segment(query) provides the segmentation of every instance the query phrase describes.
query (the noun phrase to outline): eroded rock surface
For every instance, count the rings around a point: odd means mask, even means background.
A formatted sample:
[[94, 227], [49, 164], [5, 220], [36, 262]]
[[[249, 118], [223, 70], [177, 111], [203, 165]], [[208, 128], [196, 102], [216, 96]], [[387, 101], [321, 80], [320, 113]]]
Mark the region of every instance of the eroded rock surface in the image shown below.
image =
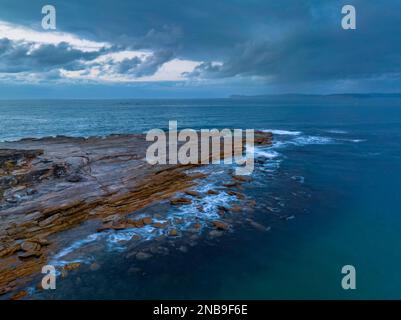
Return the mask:
[[[112, 135], [107, 137], [76, 138], [59, 136], [54, 138], [26, 139], [15, 142], [0, 143], [0, 295], [18, 290], [20, 282], [31, 275], [40, 273], [41, 268], [47, 260], [52, 243], [47, 240], [57, 233], [74, 227], [90, 219], [99, 219], [103, 225], [102, 229], [116, 229], [131, 226], [141, 227], [150, 224], [163, 228], [168, 226], [155, 223], [149, 217], [136, 220], [126, 220], [125, 216], [153, 202], [169, 198], [172, 204], [179, 205], [191, 203], [191, 198], [173, 198], [174, 193], [187, 190], [187, 195], [195, 197], [200, 195], [188, 190], [201, 175], [191, 175], [186, 171], [196, 165], [150, 165], [145, 160], [146, 150], [149, 144], [142, 135]], [[256, 143], [271, 143], [271, 133], [256, 132]], [[216, 223], [215, 227], [220, 230], [226, 230], [228, 226]], [[178, 234], [176, 230], [170, 230], [170, 237]], [[236, 178], [240, 183], [246, 179]]]

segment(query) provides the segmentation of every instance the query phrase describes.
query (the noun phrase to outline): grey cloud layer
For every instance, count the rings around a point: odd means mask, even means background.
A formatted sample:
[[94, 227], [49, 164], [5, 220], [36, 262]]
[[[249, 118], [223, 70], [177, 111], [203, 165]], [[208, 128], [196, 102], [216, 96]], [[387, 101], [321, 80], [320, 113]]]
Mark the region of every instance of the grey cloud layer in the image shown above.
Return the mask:
[[[150, 49], [156, 53], [143, 61], [138, 58], [126, 59], [111, 66], [114, 72], [140, 77], [154, 74], [161, 65], [175, 57], [204, 61], [195, 71], [186, 75], [193, 79], [219, 79], [242, 78], [249, 82], [252, 77], [261, 78], [275, 84], [298, 84], [329, 81], [359, 81], [363, 86], [363, 81], [373, 79], [397, 79], [401, 73], [401, 43], [398, 38], [401, 33], [401, 2], [397, 0], [378, 1], [354, 0], [350, 2], [357, 8], [357, 30], [345, 31], [341, 29], [341, 6], [351, 1], [338, 0], [246, 0], [222, 0], [184, 1], [176, 0], [120, 1], [98, 0], [66, 1], [54, 0], [59, 16], [59, 27], [67, 31], [87, 36], [99, 41], [107, 41], [122, 49]], [[92, 61], [95, 57], [75, 49], [64, 52], [63, 45], [41, 47], [32, 56], [27, 56], [27, 47], [1, 42], [0, 47], [0, 72], [17, 72], [21, 70], [50, 71], [54, 66], [79, 70], [82, 61]], [[4, 19], [12, 19], [16, 22], [36, 23], [38, 10], [42, 6], [42, 1], [34, 0], [24, 4], [24, 10], [20, 10], [22, 1], [16, 0], [2, 0], [5, 9], [3, 13]], [[221, 61], [221, 66], [212, 62]]]
[[57, 45], [49, 44], [43, 44], [33, 48], [34, 44], [20, 41], [13, 41], [4, 38], [0, 40], [0, 72], [6, 73], [33, 72], [46, 72], [52, 69], [58, 68], [73, 69], [79, 68], [81, 61], [93, 60], [101, 54], [103, 50], [96, 52], [84, 52], [73, 48], [68, 44], [63, 42]]

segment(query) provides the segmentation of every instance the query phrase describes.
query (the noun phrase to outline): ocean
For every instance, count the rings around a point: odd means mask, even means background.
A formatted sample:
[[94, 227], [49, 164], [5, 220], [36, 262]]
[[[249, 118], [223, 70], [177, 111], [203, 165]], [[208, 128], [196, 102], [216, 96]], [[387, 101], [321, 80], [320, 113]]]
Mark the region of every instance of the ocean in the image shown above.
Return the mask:
[[[56, 290], [45, 292], [31, 292], [33, 298], [80, 299], [330, 299], [401, 299], [401, 146], [401, 99], [380, 97], [370, 98], [334, 98], [310, 99], [306, 98], [279, 100], [238, 98], [234, 99], [151, 100], [48, 100], [0, 101], [0, 141], [17, 140], [23, 138], [61, 135], [74, 136], [103, 136], [115, 133], [137, 133], [156, 128], [167, 129], [169, 120], [177, 120], [179, 128], [205, 129], [239, 128], [272, 131], [274, 135], [273, 146], [258, 148], [254, 182], [245, 187], [244, 193], [257, 203], [251, 219], [271, 229], [265, 233], [244, 224], [216, 239], [200, 238], [186, 246], [184, 250], [170, 250], [168, 255], [155, 255], [152, 259], [138, 263], [126, 258], [123, 247], [109, 245], [129, 236], [123, 233], [99, 240], [78, 233], [66, 246], [66, 251], [78, 250], [82, 257], [86, 256], [85, 246], [92, 241], [105, 241], [109, 249], [98, 256], [91, 254], [89, 261], [98, 260], [100, 268], [78, 271], [58, 281]], [[341, 285], [342, 275], [341, 270], [344, 265], [353, 265], [356, 270], [356, 290], [344, 290]], [[215, 205], [228, 200], [220, 198], [206, 205], [206, 211], [213, 218]], [[190, 209], [170, 214], [175, 215], [198, 214]], [[54, 253], [54, 260], [62, 258], [66, 252]], [[216, 184], [221, 179], [217, 177], [207, 183]]]

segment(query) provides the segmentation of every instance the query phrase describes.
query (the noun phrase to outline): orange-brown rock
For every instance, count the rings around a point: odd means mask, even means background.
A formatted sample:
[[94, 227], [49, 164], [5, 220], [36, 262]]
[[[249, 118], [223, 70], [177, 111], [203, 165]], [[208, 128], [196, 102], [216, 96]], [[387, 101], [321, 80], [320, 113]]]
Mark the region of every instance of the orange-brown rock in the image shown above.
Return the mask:
[[80, 267], [81, 265], [81, 263], [77, 262], [72, 263], [68, 264], [63, 267], [64, 270], [69, 271], [74, 270]]
[[175, 198], [170, 200], [170, 204], [175, 205], [187, 205], [192, 203], [192, 200], [187, 198]]
[[187, 190], [186, 189], [185, 194], [195, 197], [199, 197], [202, 195], [198, 192], [193, 190]]
[[10, 299], [13, 300], [18, 300], [28, 295], [27, 291], [23, 290], [16, 293], [17, 294], [12, 295]]
[[218, 230], [222, 230], [224, 231], [229, 229], [230, 228], [229, 224], [225, 223], [226, 222], [218, 221], [217, 220], [212, 222], [213, 226]]
[[160, 229], [165, 228], [168, 226], [168, 223], [164, 223], [156, 222], [157, 223], [153, 223], [152, 226], [156, 228], [162, 228]]
[[[152, 143], [146, 141], [144, 135], [127, 135], [102, 137], [74, 138], [61, 136], [36, 139], [30, 138], [14, 142], [0, 142], [0, 293], [9, 290], [9, 283], [16, 283], [11, 289], [17, 292], [19, 284], [31, 277], [40, 273], [41, 267], [47, 262], [49, 253], [57, 244], [57, 236], [63, 231], [74, 228], [82, 223], [91, 219], [105, 219], [101, 229], [127, 227], [132, 227], [126, 216], [156, 201], [170, 199], [178, 192], [183, 192], [195, 185], [195, 181], [204, 177], [203, 173], [188, 173], [188, 170], [198, 165], [149, 165], [145, 159], [147, 147]], [[192, 204], [191, 198], [175, 198], [172, 204]], [[137, 226], [147, 224], [158, 225], [145, 217]], [[269, 138], [257, 138], [262, 142]], [[257, 133], [258, 137], [267, 134]], [[51, 244], [44, 239], [52, 240]], [[167, 227], [161, 223], [160, 227]]]
[[252, 181], [252, 178], [249, 176], [245, 176], [233, 175], [233, 179], [241, 182], [248, 182]]
[[254, 144], [259, 145], [268, 145], [272, 143], [273, 137], [272, 133], [271, 132], [255, 131], [254, 134]]
[[241, 193], [234, 191], [229, 191], [226, 193], [232, 196], [236, 196], [236, 197], [241, 200], [245, 199], [245, 195]]
[[214, 190], [211, 189], [207, 191], [207, 194], [210, 195], [216, 195], [220, 193]]

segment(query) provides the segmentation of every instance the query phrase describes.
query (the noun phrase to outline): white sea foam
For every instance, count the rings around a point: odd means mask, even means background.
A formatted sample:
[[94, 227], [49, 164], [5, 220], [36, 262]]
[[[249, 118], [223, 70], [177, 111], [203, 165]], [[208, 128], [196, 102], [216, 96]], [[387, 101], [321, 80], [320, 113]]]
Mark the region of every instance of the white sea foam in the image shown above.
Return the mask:
[[297, 131], [293, 131], [277, 129], [264, 129], [260, 131], [266, 132], [270, 132], [276, 135], [282, 135], [297, 136], [301, 134], [303, 132]]
[[269, 159], [273, 159], [279, 157], [281, 154], [276, 151], [271, 148], [273, 147], [256, 147], [249, 145], [246, 146], [248, 152], [253, 152], [255, 158], [260, 157], [265, 157]]
[[283, 141], [277, 141], [273, 143], [273, 147], [276, 148], [281, 148], [285, 147], [289, 145], [301, 146], [310, 145], [316, 145], [335, 144], [336, 140], [332, 138], [328, 137], [320, 136], [301, 136], [295, 138], [291, 140]]
[[[88, 263], [92, 261], [91, 257], [70, 258], [69, 256], [78, 250], [94, 242], [104, 241], [108, 251], [121, 251], [125, 250], [125, 244], [135, 236], [139, 236], [139, 241], [149, 241], [159, 236], [168, 231], [168, 229], [156, 228], [150, 225], [147, 225], [141, 228], [132, 228], [121, 230], [109, 230], [92, 234], [83, 239], [76, 241], [53, 256], [51, 260], [51, 264], [61, 267], [72, 262]], [[207, 225], [210, 220], [219, 219], [218, 206], [229, 206], [232, 201], [236, 200], [236, 197], [229, 195], [222, 190], [218, 195], [206, 195], [202, 198], [193, 198], [190, 205], [175, 207], [171, 208], [164, 219], [153, 219], [154, 222], [169, 223], [169, 228], [173, 228], [182, 231], [189, 229], [195, 221], [200, 224], [202, 229]], [[216, 189], [217, 185], [213, 181], [199, 185], [195, 190], [199, 192], [204, 193], [211, 189]], [[184, 223], [176, 223], [176, 218], [182, 219]], [[198, 209], [202, 206], [202, 212]]]
[[302, 136], [293, 140], [295, 144], [301, 145], [315, 145], [328, 144], [335, 143], [335, 140], [329, 137], [317, 136]]
[[347, 134], [348, 132], [344, 130], [338, 129], [332, 129], [328, 130], [325, 130], [326, 132], [336, 134]]
[[363, 139], [339, 139], [339, 140], [348, 142], [357, 143], [364, 142], [367, 140]]
[[63, 249], [52, 258], [51, 263], [53, 265], [57, 266], [67, 264], [60, 258], [63, 258], [68, 255], [84, 246], [97, 240], [98, 240], [101, 235], [101, 233], [95, 233], [97, 234], [92, 234], [85, 238], [74, 242], [73, 244]]

